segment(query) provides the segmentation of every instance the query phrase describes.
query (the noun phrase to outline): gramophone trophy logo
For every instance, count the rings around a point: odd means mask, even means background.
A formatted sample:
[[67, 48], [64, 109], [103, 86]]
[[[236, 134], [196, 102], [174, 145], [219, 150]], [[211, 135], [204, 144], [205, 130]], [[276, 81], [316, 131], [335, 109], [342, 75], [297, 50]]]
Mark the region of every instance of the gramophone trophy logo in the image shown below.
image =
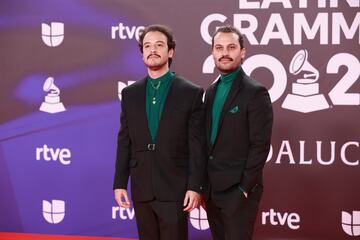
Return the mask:
[[[329, 105], [326, 100], [323, 94], [319, 94], [319, 84], [318, 82], [319, 74], [318, 70], [313, 67], [308, 61], [308, 54], [307, 50], [301, 50], [296, 53], [291, 62], [289, 67], [289, 71], [291, 74], [300, 76], [292, 85], [292, 93], [288, 94], [283, 103], [282, 108], [296, 111], [304, 113], [312, 112], [329, 108]], [[299, 73], [303, 73], [301, 76]]]
[[40, 109], [41, 111], [51, 113], [56, 113], [61, 112], [66, 110], [63, 104], [60, 100], [60, 91], [58, 87], [54, 84], [54, 78], [52, 77], [48, 77], [50, 78], [47, 78], [43, 86], [43, 90], [48, 93], [45, 97], [45, 101], [41, 104]]

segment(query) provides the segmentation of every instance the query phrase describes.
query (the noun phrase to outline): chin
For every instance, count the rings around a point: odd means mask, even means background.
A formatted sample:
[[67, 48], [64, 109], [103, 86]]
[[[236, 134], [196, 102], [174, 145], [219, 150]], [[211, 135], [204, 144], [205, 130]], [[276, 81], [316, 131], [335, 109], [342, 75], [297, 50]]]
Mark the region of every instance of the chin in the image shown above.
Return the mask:
[[227, 73], [234, 71], [236, 68], [228, 67], [227, 68], [225, 67], [226, 68], [220, 67], [218, 68], [220, 72]]

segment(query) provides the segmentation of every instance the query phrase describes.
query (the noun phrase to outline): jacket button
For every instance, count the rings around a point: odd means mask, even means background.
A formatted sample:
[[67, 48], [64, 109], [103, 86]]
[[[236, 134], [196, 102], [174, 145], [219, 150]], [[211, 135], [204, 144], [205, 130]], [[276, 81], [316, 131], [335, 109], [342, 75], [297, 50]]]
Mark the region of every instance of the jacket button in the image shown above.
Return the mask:
[[214, 158], [211, 154], [209, 157], [209, 160], [213, 160]]

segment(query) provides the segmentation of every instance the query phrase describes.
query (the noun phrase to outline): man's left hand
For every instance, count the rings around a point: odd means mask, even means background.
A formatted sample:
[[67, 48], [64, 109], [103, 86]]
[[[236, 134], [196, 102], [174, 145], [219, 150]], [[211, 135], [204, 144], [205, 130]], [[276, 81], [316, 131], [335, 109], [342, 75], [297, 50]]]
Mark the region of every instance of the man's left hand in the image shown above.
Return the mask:
[[183, 206], [186, 207], [182, 210], [189, 212], [193, 210], [193, 209], [198, 207], [200, 200], [200, 194], [196, 192], [189, 190], [188, 190], [185, 195]]

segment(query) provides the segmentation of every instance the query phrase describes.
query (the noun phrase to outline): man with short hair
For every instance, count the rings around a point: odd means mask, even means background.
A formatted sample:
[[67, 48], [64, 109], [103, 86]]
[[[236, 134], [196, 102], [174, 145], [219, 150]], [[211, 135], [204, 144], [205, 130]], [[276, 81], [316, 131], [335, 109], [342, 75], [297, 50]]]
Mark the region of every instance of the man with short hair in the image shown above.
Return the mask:
[[131, 178], [131, 193], [134, 206], [139, 238], [153, 240], [164, 240], [173, 239], [183, 240], [188, 238], [187, 216], [189, 212], [198, 206], [205, 173], [205, 141], [204, 110], [202, 100], [203, 90], [185, 79], [169, 70], [176, 46], [171, 30], [167, 27], [162, 25], [152, 25], [145, 28], [139, 38], [139, 45], [148, 73], [146, 77], [123, 89], [122, 96], [120, 121], [121, 125], [118, 136], [116, 168], [113, 187], [116, 201], [120, 207], [129, 208], [130, 204], [127, 188], [129, 175]]
[[214, 240], [243, 240], [252, 238], [253, 229], [263, 189], [262, 171], [269, 151], [273, 119], [272, 106], [268, 92], [265, 87], [245, 74], [241, 66], [245, 56], [244, 40], [242, 34], [235, 28], [231, 26], [220, 26], [215, 32], [212, 38], [212, 54], [217, 68], [221, 74], [220, 78], [207, 89], [205, 99], [207, 134], [208, 163], [207, 170], [209, 181], [206, 193], [206, 207], [212, 235]]

